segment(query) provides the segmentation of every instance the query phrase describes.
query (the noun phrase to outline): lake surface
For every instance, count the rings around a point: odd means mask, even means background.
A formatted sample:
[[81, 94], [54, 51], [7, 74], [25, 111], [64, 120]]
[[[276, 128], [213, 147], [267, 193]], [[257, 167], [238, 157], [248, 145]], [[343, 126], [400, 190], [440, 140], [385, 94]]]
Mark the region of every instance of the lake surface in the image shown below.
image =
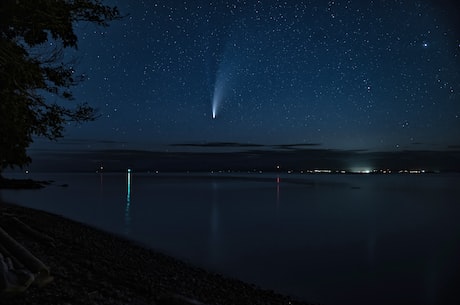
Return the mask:
[[[460, 175], [282, 175], [250, 174], [238, 177], [231, 177], [220, 174], [208, 175], [161, 175], [132, 173], [128, 182], [127, 174], [95, 174], [59, 174], [33, 175], [32, 179], [54, 179], [56, 184], [40, 190], [0, 190], [0, 196], [6, 201], [59, 214], [129, 238], [155, 249], [208, 269], [312, 302], [327, 304], [460, 304], [458, 289], [460, 281]], [[64, 183], [70, 185], [66, 187], [57, 186]]]

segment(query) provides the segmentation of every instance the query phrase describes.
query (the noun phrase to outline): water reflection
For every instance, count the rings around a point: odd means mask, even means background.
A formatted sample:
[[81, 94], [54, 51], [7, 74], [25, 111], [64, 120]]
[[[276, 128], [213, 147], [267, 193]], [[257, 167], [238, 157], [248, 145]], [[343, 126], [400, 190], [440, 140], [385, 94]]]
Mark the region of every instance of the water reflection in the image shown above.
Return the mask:
[[129, 235], [130, 231], [131, 219], [130, 213], [131, 199], [131, 169], [128, 169], [127, 174], [127, 194], [126, 198], [125, 215], [125, 234], [128, 235]]
[[212, 184], [212, 202], [210, 222], [210, 238], [209, 245], [210, 249], [209, 253], [211, 257], [209, 258], [211, 262], [215, 262], [217, 257], [219, 256], [218, 250], [219, 236], [219, 208], [218, 183], [214, 182]]
[[277, 176], [276, 181], [277, 184], [276, 189], [276, 205], [277, 209], [279, 207], [280, 199], [280, 184], [281, 180], [279, 176]]
[[[460, 233], [459, 176], [430, 175], [417, 177], [396, 176], [327, 175], [309, 176], [301, 183], [290, 183], [290, 179], [276, 175], [270, 176], [265, 180], [201, 178], [159, 177], [124, 171], [116, 174], [105, 173], [101, 176], [66, 174], [56, 179], [70, 184], [69, 188], [48, 187], [39, 191], [0, 190], [5, 201], [22, 203], [84, 222], [118, 234], [123, 234], [144, 244], [178, 256], [205, 267], [282, 292], [299, 296], [311, 302], [327, 304], [401, 304], [460, 304], [456, 285], [460, 280]], [[131, 210], [131, 185], [136, 182], [135, 210]], [[305, 187], [313, 181], [317, 187]], [[104, 197], [96, 196], [104, 189]], [[279, 205], [279, 209], [273, 208], [274, 203]]]
[[100, 179], [100, 195], [103, 195], [104, 188], [103, 185], [103, 173], [101, 173], [103, 172], [99, 173]]
[[211, 232], [213, 239], [217, 240], [218, 238], [219, 217], [218, 204], [218, 186], [215, 182], [212, 184], [213, 188], [213, 198], [212, 203], [211, 224]]

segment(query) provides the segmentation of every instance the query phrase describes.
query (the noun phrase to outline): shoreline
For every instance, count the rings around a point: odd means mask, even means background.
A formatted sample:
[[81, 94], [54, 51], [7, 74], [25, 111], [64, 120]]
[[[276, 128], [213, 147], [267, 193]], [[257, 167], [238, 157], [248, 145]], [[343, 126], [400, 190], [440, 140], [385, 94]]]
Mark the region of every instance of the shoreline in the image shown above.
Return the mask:
[[[161, 305], [178, 304], [308, 304], [268, 290], [264, 290], [253, 285], [216, 274], [147, 248], [127, 239], [57, 215], [0, 201], [0, 217], [7, 217], [13, 215], [29, 226], [53, 238], [53, 245], [32, 239], [24, 235], [12, 235], [29, 250], [47, 265], [54, 280], [42, 288], [32, 286], [20, 294], [0, 295], [0, 305], [5, 299], [9, 305], [30, 304], [123, 304], [136, 305], [157, 304]], [[1, 226], [8, 231], [2, 222]]]

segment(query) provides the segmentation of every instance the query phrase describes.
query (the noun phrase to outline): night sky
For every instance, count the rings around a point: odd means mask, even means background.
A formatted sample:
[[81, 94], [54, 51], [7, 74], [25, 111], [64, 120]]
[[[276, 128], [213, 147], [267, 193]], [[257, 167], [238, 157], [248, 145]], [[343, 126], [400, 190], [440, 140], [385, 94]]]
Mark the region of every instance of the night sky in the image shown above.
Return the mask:
[[[75, 25], [80, 47], [77, 51], [69, 50], [67, 58], [77, 58], [74, 68], [88, 79], [73, 89], [77, 102], [87, 102], [99, 110], [100, 118], [93, 122], [77, 125], [70, 124], [60, 147], [109, 149], [178, 150], [169, 144], [228, 142], [271, 145], [280, 144], [315, 144], [323, 149], [387, 151], [407, 150], [445, 150], [460, 145], [460, 30], [458, 5], [453, 1], [228, 1], [120, 1], [103, 2], [118, 7], [126, 17], [105, 28], [83, 23]], [[48, 141], [40, 140], [31, 147], [52, 147]]]

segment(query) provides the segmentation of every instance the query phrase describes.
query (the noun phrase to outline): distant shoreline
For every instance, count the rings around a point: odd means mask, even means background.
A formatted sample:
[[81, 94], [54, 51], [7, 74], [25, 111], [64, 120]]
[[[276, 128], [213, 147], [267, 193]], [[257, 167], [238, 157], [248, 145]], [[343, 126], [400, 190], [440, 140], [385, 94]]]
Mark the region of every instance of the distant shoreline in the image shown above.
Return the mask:
[[0, 177], [0, 189], [39, 189], [44, 187], [52, 183], [52, 181], [41, 181], [30, 179], [15, 179]]
[[[208, 304], [307, 304], [267, 290], [263, 290], [237, 280], [224, 277], [187, 264], [168, 256], [147, 249], [125, 239], [56, 215], [7, 203], [0, 201], [0, 217], [4, 218], [13, 215], [37, 230], [54, 238], [56, 243], [52, 246], [18, 235], [17, 240], [25, 245], [50, 268], [54, 281], [42, 288], [32, 286], [23, 293], [16, 295], [2, 295], [1, 298], [7, 300], [9, 305], [30, 304], [51, 304], [69, 301], [73, 304], [98, 304], [102, 303], [142, 305], [153, 304]], [[2, 221], [2, 228], [8, 232], [7, 222]]]
[[[121, 171], [131, 167], [134, 171], [169, 172], [206, 172], [233, 171], [246, 172], [251, 171], [276, 172], [286, 172], [290, 170], [295, 172], [319, 169], [328, 169], [336, 171], [384, 170], [398, 171], [423, 169], [432, 172], [460, 172], [460, 151], [458, 146], [452, 146], [443, 150], [408, 150], [386, 151], [358, 150], [346, 150], [305, 147], [293, 145], [247, 147], [246, 145], [240, 145], [229, 147], [199, 146], [184, 146], [182, 150], [151, 151], [147, 150], [114, 149], [98, 150], [76, 148], [70, 151], [55, 149], [30, 151], [33, 162], [23, 169], [33, 172], [46, 171], [61, 171], [65, 168], [69, 171], [80, 171], [93, 172], [103, 167], [104, 171]], [[193, 151], [187, 150], [194, 147]]]

